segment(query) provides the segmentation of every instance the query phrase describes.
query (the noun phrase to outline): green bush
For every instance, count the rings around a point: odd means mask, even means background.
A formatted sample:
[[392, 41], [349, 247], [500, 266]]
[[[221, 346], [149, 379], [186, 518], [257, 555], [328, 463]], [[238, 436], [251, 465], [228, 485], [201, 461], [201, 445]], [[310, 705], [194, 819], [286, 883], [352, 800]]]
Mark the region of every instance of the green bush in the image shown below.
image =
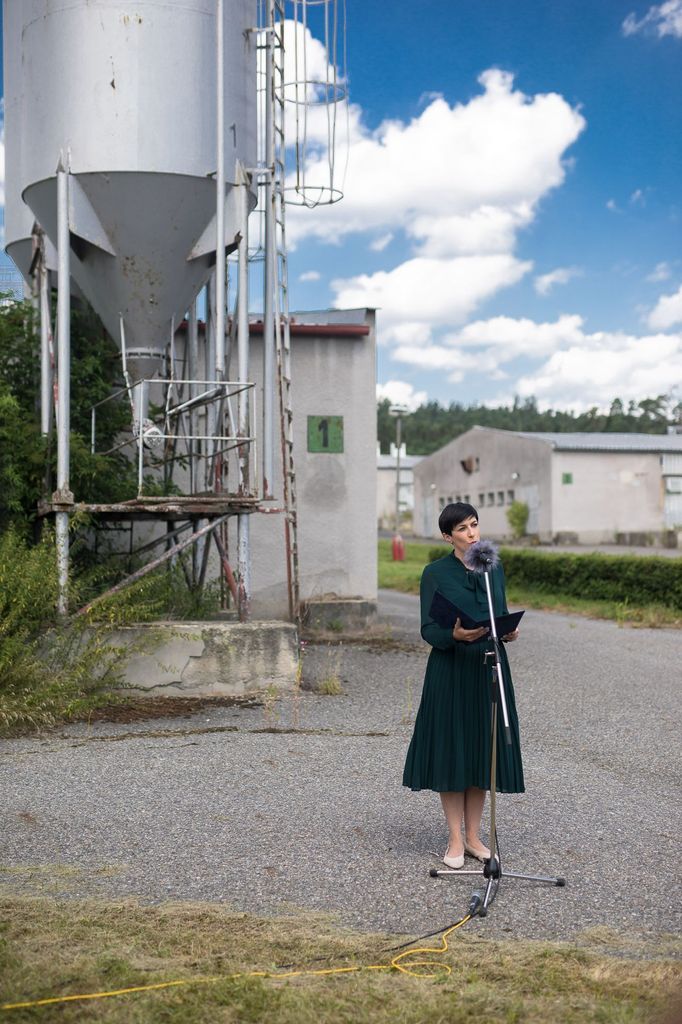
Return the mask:
[[[682, 559], [651, 556], [615, 555], [597, 553], [583, 554], [538, 552], [525, 549], [502, 548], [500, 553], [508, 583], [543, 593], [591, 599], [627, 602], [635, 605], [660, 604], [676, 609], [682, 609]], [[428, 549], [428, 561], [432, 562], [448, 553], [442, 546]]]
[[517, 586], [530, 588], [542, 592], [583, 598], [629, 602], [638, 605], [657, 603], [676, 609], [682, 609], [682, 560], [664, 557], [627, 555], [550, 553], [506, 548], [501, 551], [507, 581]]
[[513, 537], [518, 540], [525, 536], [529, 517], [529, 506], [524, 502], [514, 500], [506, 512], [506, 517], [512, 532]]

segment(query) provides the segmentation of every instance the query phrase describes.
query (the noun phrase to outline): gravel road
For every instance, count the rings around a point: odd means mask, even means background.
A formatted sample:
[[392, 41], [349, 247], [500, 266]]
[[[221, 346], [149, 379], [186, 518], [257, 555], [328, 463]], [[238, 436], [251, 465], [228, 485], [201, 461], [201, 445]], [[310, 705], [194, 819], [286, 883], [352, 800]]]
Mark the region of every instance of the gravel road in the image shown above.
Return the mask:
[[[347, 645], [309, 645], [304, 656], [304, 686], [338, 674], [343, 694], [325, 697], [306, 690], [259, 708], [214, 707], [184, 719], [162, 719], [123, 725], [103, 722], [68, 726], [46, 736], [0, 741], [0, 885], [4, 891], [60, 895], [220, 901], [235, 909], [267, 914], [303, 909], [329, 912], [346, 925], [410, 935], [447, 925], [465, 909], [477, 879], [430, 879], [431, 851], [443, 853], [446, 837], [436, 794], [413, 794], [401, 787], [402, 766], [418, 702], [428, 648], [419, 640], [417, 598], [382, 591], [379, 608], [393, 640]], [[565, 875], [566, 889], [506, 879], [489, 917], [472, 925], [480, 934], [568, 939], [596, 926], [655, 935], [679, 931], [680, 882], [677, 868], [680, 835], [679, 694], [682, 635], [679, 631], [620, 628], [614, 623], [528, 611], [520, 640], [509, 648], [521, 723], [527, 793], [498, 799], [498, 825], [504, 865], [510, 871]]]

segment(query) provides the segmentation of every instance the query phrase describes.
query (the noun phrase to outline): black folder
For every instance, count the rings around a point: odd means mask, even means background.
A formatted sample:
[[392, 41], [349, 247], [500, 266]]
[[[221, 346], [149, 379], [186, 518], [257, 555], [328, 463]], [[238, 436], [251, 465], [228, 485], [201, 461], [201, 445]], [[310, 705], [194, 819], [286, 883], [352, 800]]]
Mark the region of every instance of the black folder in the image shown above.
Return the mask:
[[[458, 618], [463, 629], [470, 630], [482, 627], [490, 629], [491, 623], [489, 617], [479, 621], [473, 619], [446, 598], [437, 590], [434, 595], [429, 612], [430, 617], [439, 625], [444, 628], [453, 629]], [[524, 614], [523, 609], [522, 611], [496, 616], [495, 621], [498, 637], [503, 637], [515, 630]]]

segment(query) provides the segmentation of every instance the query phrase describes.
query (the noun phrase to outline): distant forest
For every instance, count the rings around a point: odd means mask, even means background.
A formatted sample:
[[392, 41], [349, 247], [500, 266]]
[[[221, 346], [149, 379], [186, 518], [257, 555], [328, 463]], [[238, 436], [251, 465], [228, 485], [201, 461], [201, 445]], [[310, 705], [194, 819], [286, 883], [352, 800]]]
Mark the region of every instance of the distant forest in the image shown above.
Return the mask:
[[[682, 423], [682, 402], [668, 395], [661, 395], [654, 398], [646, 398], [638, 402], [630, 401], [627, 405], [617, 398], [612, 402], [608, 413], [593, 408], [579, 414], [570, 411], [554, 410], [539, 411], [535, 399], [515, 400], [513, 405], [493, 408], [480, 405], [466, 406], [456, 402], [446, 407], [436, 402], [428, 402], [402, 418], [402, 440], [407, 446], [407, 454], [428, 455], [476, 425], [511, 430], [564, 432], [589, 431], [666, 433], [668, 426]], [[378, 436], [382, 453], [387, 454], [396, 439], [396, 419], [389, 414], [390, 401], [386, 399], [378, 403]]]

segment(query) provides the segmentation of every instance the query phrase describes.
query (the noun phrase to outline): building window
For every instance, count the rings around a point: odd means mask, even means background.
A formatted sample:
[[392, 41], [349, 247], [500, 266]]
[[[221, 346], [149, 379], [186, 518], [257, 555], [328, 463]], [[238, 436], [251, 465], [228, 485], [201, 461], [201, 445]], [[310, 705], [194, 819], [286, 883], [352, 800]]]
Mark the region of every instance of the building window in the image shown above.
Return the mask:
[[475, 457], [475, 471], [479, 471], [480, 467], [480, 461], [479, 457]]
[[570, 472], [562, 473], [562, 484], [573, 484], [573, 474]]
[[485, 507], [485, 493], [482, 492], [478, 494], [478, 503], [480, 507]]
[[460, 501], [459, 500], [459, 496], [455, 499], [451, 496], [450, 495], [447, 499], [448, 504], [452, 504], [454, 499], [455, 500]]
[[508, 490], [507, 493], [507, 504], [511, 505], [514, 501], [515, 497], [515, 493], [514, 490]]
[[494, 492], [488, 492], [487, 497], [487, 505], [490, 506], [494, 506], [495, 502], [495, 496]]
[[504, 505], [504, 497], [505, 499], [504, 491], [498, 491], [497, 494], [497, 505], [500, 506]]
[[446, 502], [444, 497], [439, 497], [439, 506], [441, 509], [445, 507]]
[[465, 503], [470, 503], [470, 495], [466, 494], [468, 495], [464, 495], [464, 499], [463, 499]]

